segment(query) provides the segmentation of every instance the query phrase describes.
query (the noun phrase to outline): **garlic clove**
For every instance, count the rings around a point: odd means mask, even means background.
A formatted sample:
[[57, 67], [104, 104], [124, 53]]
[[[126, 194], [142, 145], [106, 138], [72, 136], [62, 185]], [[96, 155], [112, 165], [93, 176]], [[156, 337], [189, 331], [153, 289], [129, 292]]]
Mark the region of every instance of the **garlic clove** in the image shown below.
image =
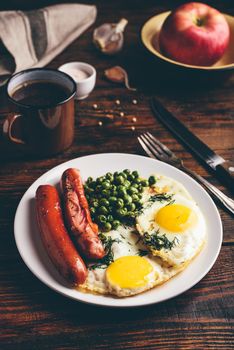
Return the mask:
[[129, 84], [129, 80], [127, 72], [121, 67], [119, 66], [115, 66], [113, 67], [108, 69], [104, 71], [104, 73], [107, 79], [113, 82], [126, 84], [125, 85], [127, 89], [132, 91], [136, 91], [137, 89], [130, 86]]
[[102, 52], [110, 55], [118, 52], [122, 49], [123, 43], [123, 32], [128, 22], [127, 20], [123, 18], [116, 24], [110, 23], [106, 23], [95, 29], [93, 35], [93, 41], [97, 48], [101, 50]]

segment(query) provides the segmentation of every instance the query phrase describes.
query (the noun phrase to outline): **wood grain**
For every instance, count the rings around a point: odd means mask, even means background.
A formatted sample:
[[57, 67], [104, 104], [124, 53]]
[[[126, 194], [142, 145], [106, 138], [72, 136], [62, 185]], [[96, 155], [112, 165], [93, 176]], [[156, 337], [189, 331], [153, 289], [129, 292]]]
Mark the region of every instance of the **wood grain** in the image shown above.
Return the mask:
[[[217, 261], [211, 271], [195, 286], [184, 294], [163, 303], [146, 307], [127, 309], [115, 309], [96, 307], [79, 303], [62, 297], [45, 286], [29, 271], [22, 261], [15, 246], [13, 227], [15, 212], [23, 194], [32, 183], [42, 174], [55, 166], [73, 158], [85, 155], [104, 152], [122, 152], [145, 155], [136, 140], [136, 136], [142, 132], [150, 130], [184, 161], [186, 165], [206, 178], [216, 186], [230, 195], [214, 176], [197, 161], [153, 116], [149, 106], [149, 98], [154, 95], [198, 136], [214, 150], [234, 165], [234, 122], [234, 77], [208, 85], [190, 81], [180, 84], [171, 77], [171, 81], [164, 79], [164, 74], [156, 64], [152, 66], [139, 41], [140, 28], [146, 20], [155, 14], [175, 7], [183, 1], [124, 0], [114, 1], [100, 0], [97, 4], [99, 14], [95, 26], [108, 21], [116, 21], [123, 16], [130, 20], [126, 30], [124, 51], [117, 57], [102, 56], [93, 46], [91, 40], [94, 27], [92, 27], [51, 62], [48, 67], [56, 68], [67, 61], [78, 60], [93, 64], [97, 69], [97, 85], [92, 94], [85, 100], [76, 103], [76, 126], [74, 143], [66, 152], [48, 159], [36, 158], [24, 155], [9, 145], [0, 137], [1, 160], [0, 173], [0, 233], [1, 237], [0, 254], [0, 329], [1, 349], [59, 349], [103, 350], [136, 349], [179, 349], [183, 350], [206, 349], [234, 349], [233, 328], [233, 247], [234, 243], [233, 230], [233, 218], [219, 206], [218, 208], [223, 222], [224, 238], [222, 249]], [[104, 70], [117, 64], [127, 68], [130, 76], [131, 84], [137, 86], [138, 92], [129, 92], [122, 86], [108, 82], [103, 75]], [[33, 2], [17, 0], [0, 3], [1, 9], [32, 9], [61, 1], [37, 0]], [[0, 93], [0, 126], [7, 112], [16, 110], [7, 100], [3, 89]], [[224, 12], [234, 15], [234, 7], [231, 1], [206, 1]], [[113, 121], [104, 121], [102, 115], [113, 115]], [[103, 121], [103, 125], [99, 127], [97, 116]], [[116, 98], [122, 102], [118, 107], [115, 102]], [[93, 109], [93, 103], [98, 104], [98, 110]], [[137, 99], [137, 106], [132, 103], [132, 99]], [[126, 114], [123, 118], [119, 116], [122, 111]], [[94, 1], [82, 1], [89, 4]]]

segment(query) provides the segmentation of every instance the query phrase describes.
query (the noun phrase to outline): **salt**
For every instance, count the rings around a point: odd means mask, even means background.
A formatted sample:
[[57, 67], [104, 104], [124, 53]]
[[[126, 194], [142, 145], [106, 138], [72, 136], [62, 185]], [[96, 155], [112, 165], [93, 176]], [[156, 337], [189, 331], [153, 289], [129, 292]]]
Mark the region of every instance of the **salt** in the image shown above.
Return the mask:
[[69, 74], [76, 82], [80, 82], [88, 78], [89, 76], [89, 75], [86, 71], [79, 69], [70, 67], [66, 69], [67, 74]]

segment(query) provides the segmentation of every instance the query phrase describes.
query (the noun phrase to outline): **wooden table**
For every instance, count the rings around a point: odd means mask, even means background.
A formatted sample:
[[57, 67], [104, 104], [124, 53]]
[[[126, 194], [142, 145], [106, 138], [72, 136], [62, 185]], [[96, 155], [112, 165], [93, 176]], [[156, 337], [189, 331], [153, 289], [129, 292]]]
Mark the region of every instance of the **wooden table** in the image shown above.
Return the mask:
[[[135, 309], [116, 309], [97, 307], [76, 302], [59, 295], [42, 284], [28, 269], [22, 261], [15, 245], [13, 226], [15, 211], [22, 196], [29, 186], [43, 173], [61, 163], [74, 158], [90, 154], [105, 152], [124, 152], [144, 155], [136, 140], [136, 136], [144, 131], [150, 130], [179, 156], [184, 159], [186, 165], [196, 171], [222, 190], [228, 193], [223, 187], [153, 116], [149, 106], [149, 97], [154, 94], [183, 122], [207, 144], [227, 160], [233, 161], [234, 78], [208, 87], [176, 84], [163, 84], [162, 76], [155, 66], [154, 79], [148, 73], [148, 62], [143, 53], [139, 40], [139, 32], [142, 25], [152, 15], [171, 8], [181, 2], [177, 1], [102, 1], [98, 2], [98, 18], [95, 25], [108, 21], [115, 21], [124, 16], [129, 20], [124, 50], [118, 57], [107, 57], [97, 52], [92, 43], [91, 38], [94, 27], [91, 28], [50, 63], [49, 67], [56, 68], [66, 61], [76, 60], [89, 62], [97, 68], [98, 75], [96, 88], [90, 96], [77, 104], [75, 140], [71, 148], [63, 153], [48, 159], [37, 159], [21, 155], [9, 148], [1, 148], [2, 158], [0, 173], [0, 223], [1, 227], [0, 264], [1, 281], [0, 290], [1, 349], [99, 349], [202, 349], [230, 349], [234, 347], [233, 336], [233, 222], [231, 216], [218, 206], [223, 223], [224, 237], [221, 253], [211, 271], [195, 286], [184, 294], [163, 303]], [[103, 78], [103, 70], [117, 64], [121, 65], [128, 69], [132, 83], [138, 86], [139, 90], [136, 94], [128, 91], [123, 87], [109, 82]], [[26, 2], [14, 1], [4, 5], [7, 9], [37, 7], [49, 3], [48, 1], [35, 1], [33, 6]], [[234, 7], [231, 1], [216, 1], [211, 3], [223, 11], [233, 15]], [[98, 126], [99, 118], [90, 118], [90, 115], [114, 114], [115, 121]], [[14, 109], [7, 102], [2, 91], [0, 110], [2, 114]], [[138, 104], [133, 106], [132, 99], [138, 99]], [[116, 98], [121, 101], [120, 107], [115, 104]], [[98, 106], [98, 110], [94, 111], [93, 106], [95, 102]], [[118, 116], [121, 111], [125, 113], [125, 117]], [[138, 118], [135, 123], [133, 117]]]

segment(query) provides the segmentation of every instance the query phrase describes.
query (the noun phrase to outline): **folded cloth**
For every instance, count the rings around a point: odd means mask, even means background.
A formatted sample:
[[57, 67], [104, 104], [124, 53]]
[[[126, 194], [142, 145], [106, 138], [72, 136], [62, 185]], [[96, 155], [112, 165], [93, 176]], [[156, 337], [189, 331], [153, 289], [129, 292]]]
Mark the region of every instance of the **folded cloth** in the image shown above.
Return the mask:
[[11, 74], [29, 68], [43, 67], [47, 64], [91, 25], [95, 21], [97, 12], [96, 7], [82, 4], [60, 4], [36, 10], [24, 12], [20, 11], [4, 11], [0, 12], [0, 85], [4, 84]]

